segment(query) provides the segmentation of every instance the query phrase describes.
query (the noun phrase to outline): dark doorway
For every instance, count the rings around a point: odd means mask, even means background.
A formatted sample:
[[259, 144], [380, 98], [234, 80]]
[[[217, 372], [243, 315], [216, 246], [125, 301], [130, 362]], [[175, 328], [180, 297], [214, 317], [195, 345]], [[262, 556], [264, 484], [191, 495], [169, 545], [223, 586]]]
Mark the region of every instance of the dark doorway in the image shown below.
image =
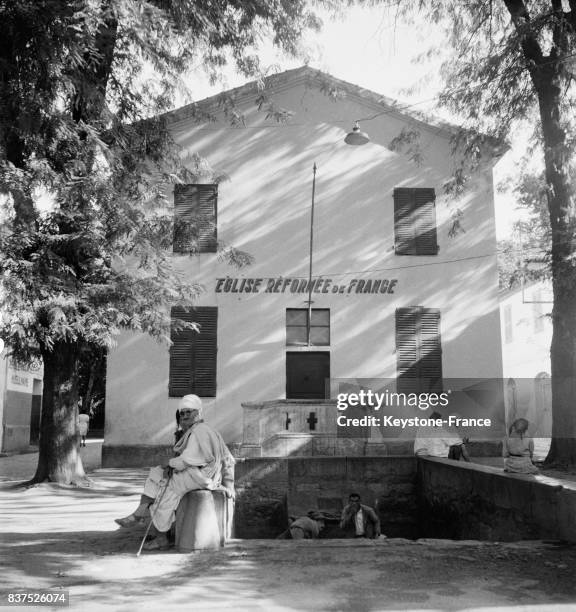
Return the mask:
[[43, 388], [42, 380], [34, 378], [33, 381], [33, 391], [31, 408], [30, 431], [30, 445], [36, 445], [39, 443], [40, 423], [41, 415], [42, 393], [42, 386]]
[[106, 372], [107, 350], [103, 347], [88, 344], [84, 349], [80, 356], [79, 379], [78, 383], [79, 405], [79, 412], [88, 413], [90, 417], [88, 438], [100, 438], [104, 436], [105, 416]]
[[286, 399], [326, 399], [326, 383], [330, 376], [330, 353], [326, 351], [321, 352], [286, 352]]

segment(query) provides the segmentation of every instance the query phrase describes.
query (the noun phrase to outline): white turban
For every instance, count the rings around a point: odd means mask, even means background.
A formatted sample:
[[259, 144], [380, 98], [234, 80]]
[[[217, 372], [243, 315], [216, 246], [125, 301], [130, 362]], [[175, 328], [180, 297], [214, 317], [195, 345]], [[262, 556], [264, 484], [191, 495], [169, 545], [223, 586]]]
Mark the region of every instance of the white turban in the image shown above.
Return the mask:
[[179, 404], [179, 409], [185, 409], [198, 410], [199, 415], [203, 414], [202, 413], [202, 401], [197, 395], [193, 394], [189, 394], [182, 397]]

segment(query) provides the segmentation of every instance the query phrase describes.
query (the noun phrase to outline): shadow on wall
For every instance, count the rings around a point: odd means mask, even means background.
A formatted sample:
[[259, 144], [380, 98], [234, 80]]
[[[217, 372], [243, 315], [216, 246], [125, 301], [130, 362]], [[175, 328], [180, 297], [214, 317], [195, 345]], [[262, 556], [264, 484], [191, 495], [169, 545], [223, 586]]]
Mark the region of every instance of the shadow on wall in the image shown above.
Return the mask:
[[[225, 243], [251, 253], [256, 262], [240, 273], [211, 255], [177, 258], [185, 280], [199, 282], [207, 288], [197, 304], [218, 306], [218, 350], [218, 391], [206, 418], [230, 443], [242, 439], [241, 402], [285, 397], [285, 309], [305, 307], [305, 293], [220, 294], [214, 291], [215, 278], [230, 276], [307, 278], [310, 220], [310, 202], [313, 162], [318, 163], [315, 217], [314, 273], [344, 285], [356, 277], [399, 278], [395, 294], [314, 294], [315, 308], [331, 307], [333, 342], [330, 374], [337, 377], [395, 377], [394, 309], [416, 304], [441, 310], [443, 355], [449, 367], [459, 368], [462, 350], [474, 354], [475, 373], [487, 376], [501, 375], [493, 358], [500, 344], [487, 313], [497, 310], [492, 200], [481, 181], [459, 204], [472, 231], [449, 239], [450, 206], [440, 192], [453, 169], [448, 136], [430, 128], [426, 139], [430, 148], [421, 167], [386, 146], [407, 122], [392, 114], [370, 124], [372, 143], [358, 149], [344, 145], [342, 119], [357, 116], [366, 106], [352, 99], [328, 103], [321, 92], [300, 86], [278, 96], [279, 103], [298, 112], [296, 121], [280, 126], [265, 120], [264, 114], [247, 107], [246, 118], [248, 126], [267, 129], [233, 130], [225, 123], [202, 126], [183, 121], [171, 126], [184, 154], [199, 154], [231, 179], [219, 184], [218, 235]], [[168, 357], [166, 348], [141, 344], [142, 350], [129, 350], [124, 343], [112, 358], [116, 369], [123, 372], [111, 386], [109, 411], [114, 421], [112, 443], [168, 442], [167, 418], [177, 400], [166, 400]], [[436, 190], [439, 252], [437, 256], [401, 257], [394, 254], [394, 218], [393, 189], [399, 187], [432, 187]], [[137, 432], [130, 422], [141, 410], [149, 419]], [[480, 325], [470, 327], [476, 318]]]

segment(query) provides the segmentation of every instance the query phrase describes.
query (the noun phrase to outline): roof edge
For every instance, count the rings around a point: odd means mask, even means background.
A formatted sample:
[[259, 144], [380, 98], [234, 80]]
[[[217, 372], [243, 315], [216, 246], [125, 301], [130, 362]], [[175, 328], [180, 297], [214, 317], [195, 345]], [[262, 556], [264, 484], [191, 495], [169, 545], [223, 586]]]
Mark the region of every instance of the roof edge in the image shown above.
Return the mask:
[[[281, 92], [301, 83], [310, 83], [322, 88], [329, 86], [336, 92], [341, 91], [347, 96], [351, 96], [358, 102], [372, 108], [378, 117], [378, 113], [392, 115], [399, 119], [415, 122], [426, 129], [443, 132], [451, 138], [464, 133], [476, 134], [484, 138], [490, 147], [493, 158], [500, 158], [510, 147], [505, 141], [463, 127], [418, 111], [409, 110], [412, 105], [400, 103], [396, 100], [338, 78], [320, 70], [305, 65], [267, 76], [262, 81], [254, 80], [237, 87], [227, 90], [165, 113], [160, 116], [168, 125], [194, 118], [206, 121], [212, 120], [211, 114], [222, 111], [223, 96], [234, 99], [239, 104], [255, 99], [261, 92], [273, 87], [275, 92]], [[368, 118], [357, 117], [350, 120], [368, 120]]]

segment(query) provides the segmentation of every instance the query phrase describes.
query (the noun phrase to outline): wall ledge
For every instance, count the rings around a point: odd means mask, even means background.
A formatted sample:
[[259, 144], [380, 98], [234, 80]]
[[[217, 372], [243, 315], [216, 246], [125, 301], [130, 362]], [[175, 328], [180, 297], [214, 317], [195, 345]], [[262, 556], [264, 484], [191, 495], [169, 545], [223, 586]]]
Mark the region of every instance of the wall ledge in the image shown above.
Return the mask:
[[449, 459], [424, 456], [417, 456], [418, 461], [429, 462], [443, 464], [455, 469], [471, 470], [488, 474], [492, 474], [503, 478], [526, 481], [552, 487], [556, 489], [559, 487], [574, 490], [576, 490], [576, 482], [552, 477], [539, 474], [521, 474], [505, 472], [502, 468], [480, 464], [472, 462], [456, 461]]

